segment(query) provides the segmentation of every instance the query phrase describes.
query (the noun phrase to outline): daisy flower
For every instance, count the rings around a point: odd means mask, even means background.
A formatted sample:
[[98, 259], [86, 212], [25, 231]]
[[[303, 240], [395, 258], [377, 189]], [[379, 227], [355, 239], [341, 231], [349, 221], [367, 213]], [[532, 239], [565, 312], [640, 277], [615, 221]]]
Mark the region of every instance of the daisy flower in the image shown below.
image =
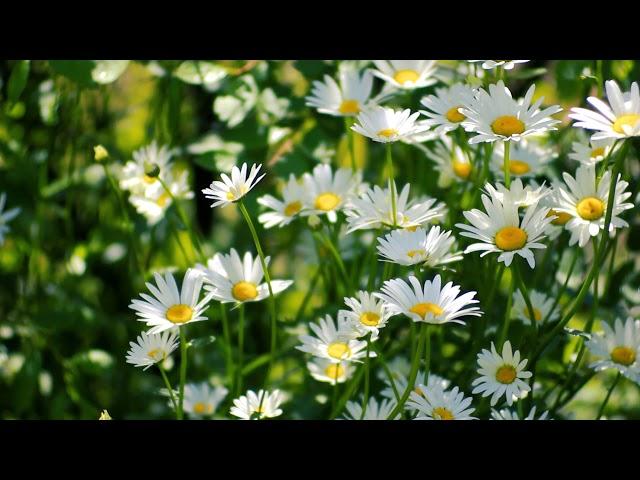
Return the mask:
[[322, 358], [315, 358], [307, 363], [307, 367], [311, 375], [315, 380], [332, 384], [343, 383], [350, 378], [355, 370], [355, 368], [352, 363], [346, 362], [335, 363], [333, 361]]
[[636, 383], [640, 384], [640, 321], [629, 317], [623, 323], [621, 319], [616, 319], [613, 329], [605, 322], [601, 322], [603, 332], [591, 336], [586, 345], [592, 355], [603, 358], [589, 365], [597, 371], [608, 369], [614, 369]]
[[266, 174], [262, 174], [259, 178], [258, 174], [262, 166], [261, 164], [253, 164], [250, 172], [247, 178], [248, 164], [244, 162], [240, 170], [237, 166], [233, 166], [231, 173], [231, 178], [225, 173], [220, 174], [222, 181], [213, 181], [209, 188], [201, 190], [206, 198], [214, 201], [211, 208], [221, 205], [224, 207], [239, 200], [247, 194]]
[[305, 216], [314, 215], [326, 215], [331, 224], [337, 222], [337, 212], [342, 210], [352, 197], [356, 197], [361, 181], [361, 174], [345, 168], [340, 168], [334, 173], [329, 165], [321, 164], [314, 168], [312, 174], [307, 173], [303, 175], [305, 198], [301, 215]]
[[439, 174], [438, 185], [441, 188], [446, 188], [450, 186], [453, 181], [467, 181], [472, 173], [473, 167], [468, 154], [461, 148], [453, 143], [449, 137], [443, 136], [435, 145], [433, 152], [428, 157], [436, 163]]
[[270, 211], [263, 213], [258, 216], [258, 221], [267, 229], [275, 226], [280, 227], [288, 225], [301, 211], [304, 207], [303, 203], [305, 199], [305, 189], [303, 184], [291, 173], [289, 179], [283, 189], [282, 193], [283, 199], [281, 200], [277, 199], [271, 195], [265, 195], [257, 199], [258, 203], [270, 209]]
[[[535, 323], [539, 323], [548, 316], [554, 303], [554, 299], [542, 293], [532, 289], [528, 292], [532, 307]], [[521, 292], [518, 289], [514, 294], [513, 298], [512, 317], [518, 318], [529, 324], [532, 324], [529, 312], [524, 298]], [[559, 311], [555, 310], [551, 317], [547, 320], [550, 322], [554, 321], [559, 315]]]
[[592, 138], [584, 142], [572, 142], [572, 151], [568, 156], [572, 159], [577, 161], [584, 166], [591, 166], [600, 162], [610, 155], [613, 144], [613, 140], [610, 138], [606, 138], [598, 140]]
[[9, 233], [10, 229], [7, 225], [8, 222], [14, 218], [20, 213], [21, 209], [17, 207], [11, 209], [3, 212], [6, 202], [6, 193], [3, 192], [0, 196], [0, 247], [4, 242], [4, 236]]
[[[384, 227], [393, 227], [393, 214], [392, 210], [390, 182], [389, 187], [385, 189], [375, 186], [369, 188], [358, 198], [352, 198], [350, 202], [344, 209], [349, 227], [347, 234], [357, 230], [376, 229]], [[400, 228], [413, 229], [445, 216], [445, 207], [434, 199], [423, 197], [409, 201], [410, 184], [406, 184], [397, 196], [396, 207], [396, 227]], [[394, 182], [394, 191], [397, 191]]]
[[[205, 290], [209, 291], [212, 298], [223, 303], [229, 303], [233, 302], [240, 303], [261, 301], [269, 296], [269, 290], [267, 282], [261, 284], [264, 274], [259, 257], [253, 258], [251, 252], [246, 252], [242, 259], [233, 247], [228, 254], [217, 253], [207, 261], [207, 267], [197, 263], [196, 268], [203, 273], [205, 284]], [[288, 288], [294, 282], [291, 280], [271, 280], [271, 286], [274, 296]], [[265, 262], [268, 267], [271, 258], [266, 256]]]
[[428, 122], [435, 127], [435, 133], [442, 134], [456, 129], [467, 118], [458, 110], [473, 100], [474, 96], [474, 90], [464, 84], [458, 83], [446, 88], [438, 88], [435, 95], [430, 95], [425, 97], [421, 100], [421, 104], [429, 110], [420, 112], [429, 118]]
[[582, 108], [572, 108], [569, 117], [577, 121], [573, 126], [597, 131], [592, 137], [593, 141], [607, 138], [616, 139], [631, 137], [640, 135], [640, 95], [637, 82], [633, 82], [630, 91], [623, 93], [617, 83], [609, 79], [605, 84], [607, 99], [610, 105], [595, 97], [588, 97], [587, 101], [599, 111], [597, 112]]
[[526, 392], [530, 391], [530, 386], [523, 380], [531, 377], [532, 373], [524, 369], [528, 361], [527, 359], [520, 361], [520, 353], [517, 349], [513, 354], [510, 342], [506, 340], [502, 349], [502, 355], [498, 354], [492, 341], [491, 351], [484, 349], [478, 355], [479, 372], [480, 376], [471, 383], [475, 386], [472, 394], [481, 393], [484, 398], [492, 395], [490, 405], [495, 406], [500, 397], [504, 395], [509, 406], [516, 400], [523, 397]]
[[384, 237], [379, 237], [377, 247], [379, 254], [384, 260], [406, 266], [419, 265], [434, 267], [458, 261], [463, 258], [460, 252], [450, 253], [455, 242], [455, 238], [451, 236], [451, 232], [442, 230], [439, 226], [432, 226], [428, 232], [419, 226], [416, 230], [393, 230]]
[[[571, 233], [569, 245], [578, 243], [580, 247], [584, 247], [589, 241], [591, 236], [597, 236], [605, 227], [606, 210], [608, 205], [611, 176], [610, 171], [606, 171], [596, 188], [596, 170], [595, 166], [577, 168], [575, 178], [566, 172], [562, 173], [566, 186], [559, 186], [557, 199], [558, 205], [554, 207], [554, 211], [569, 214], [572, 218], [566, 223], [566, 227]], [[623, 211], [634, 207], [632, 203], [624, 203], [632, 194], [625, 191], [629, 183], [622, 180], [620, 174], [615, 189], [615, 194], [611, 219], [608, 232], [613, 236], [616, 228], [626, 228], [629, 224], [620, 217]]]
[[347, 319], [358, 334], [359, 338], [371, 332], [371, 341], [377, 339], [379, 333], [379, 329], [385, 327], [390, 316], [385, 304], [370, 293], [363, 291], [358, 291], [357, 298], [351, 297], [345, 297], [344, 302], [351, 310], [340, 310], [338, 314], [339, 318]]
[[[553, 159], [553, 153], [550, 149], [545, 149], [532, 142], [527, 142], [525, 140], [511, 145], [508, 168], [512, 179], [529, 177], [541, 175], [546, 164]], [[494, 149], [492, 166], [495, 173], [504, 178], [504, 144], [499, 142]]]
[[505, 70], [512, 70], [516, 64], [525, 63], [529, 62], [531, 60], [467, 60], [472, 63], [482, 62], [481, 67], [485, 70], [491, 70], [498, 67], [501, 67]]
[[339, 74], [339, 86], [334, 79], [327, 75], [324, 76], [324, 82], [314, 81], [311, 94], [306, 97], [306, 105], [317, 108], [318, 112], [336, 116], [356, 116], [363, 110], [369, 101], [373, 84], [373, 77], [368, 69], [361, 74], [354, 70], [348, 69], [342, 69]]
[[357, 122], [351, 127], [354, 131], [377, 142], [384, 143], [394, 142], [424, 131], [430, 128], [430, 125], [421, 124], [417, 124], [416, 120], [420, 113], [416, 112], [412, 114], [409, 109], [401, 110], [395, 110], [390, 108], [378, 106], [375, 106], [361, 112], [357, 118]]
[[420, 393], [413, 391], [410, 393], [410, 397], [405, 406], [407, 410], [417, 410], [418, 414], [415, 420], [471, 420], [478, 418], [469, 416], [473, 413], [474, 408], [470, 408], [472, 397], [465, 398], [463, 393], [456, 387], [449, 391], [445, 390], [438, 384], [431, 387], [423, 385], [418, 386]]
[[207, 381], [200, 383], [190, 383], [185, 385], [183, 407], [185, 412], [197, 417], [207, 417], [213, 415], [219, 405], [224, 399], [229, 391], [223, 386], [212, 388]]
[[[373, 396], [368, 401], [364, 417], [362, 414], [362, 401], [357, 402], [351, 401], [347, 402], [346, 407], [347, 412], [343, 416], [343, 420], [362, 420], [375, 420], [387, 420], [389, 416], [392, 412], [396, 405], [394, 401], [387, 399], [380, 400], [380, 404]], [[398, 418], [400, 416], [399, 412], [393, 420]]]
[[[172, 154], [167, 146], [163, 146], [159, 147], [155, 140], [149, 145], [141, 148], [133, 152], [133, 160], [128, 161], [123, 168], [120, 174], [120, 186], [123, 190], [127, 190], [136, 195], [143, 195], [148, 188], [159, 184], [158, 177], [164, 180], [170, 169], [170, 161]], [[159, 170], [159, 176], [154, 176], [147, 175], [148, 167], [158, 166]]]
[[[438, 387], [445, 391], [450, 385], [451, 381], [430, 372], [426, 381], [427, 376], [425, 370], [418, 370], [417, 376], [413, 386], [413, 391], [421, 396], [424, 392], [418, 386], [425, 386], [428, 388], [433, 388]], [[406, 389], [408, 385], [408, 368], [405, 375], [395, 371], [391, 370], [397, 392], [401, 395]], [[383, 380], [387, 387], [381, 391], [381, 395], [387, 398], [395, 400], [395, 394], [389, 380], [385, 375]]]
[[[518, 413], [505, 408], [500, 410], [491, 409], [492, 420], [520, 420]], [[551, 420], [547, 418], [548, 414], [548, 411], [544, 411], [537, 419], [535, 418], [536, 408], [534, 405], [527, 416], [522, 420]]]
[[495, 84], [489, 85], [489, 92], [479, 88], [474, 99], [459, 111], [468, 118], [462, 124], [466, 131], [478, 133], [468, 141], [470, 143], [504, 141], [512, 140], [517, 142], [529, 135], [555, 129], [554, 125], [561, 122], [550, 117], [562, 110], [560, 106], [551, 106], [541, 110], [539, 108], [543, 101], [542, 97], [533, 104], [531, 102], [536, 86], [532, 85], [526, 93], [524, 99], [517, 101], [512, 98], [511, 93], [502, 80]]
[[166, 360], [171, 353], [178, 347], [177, 330], [165, 331], [159, 334], [148, 334], [144, 331], [137, 338], [137, 342], [130, 342], [130, 349], [127, 353], [126, 362], [132, 364], [137, 367], [144, 367], [143, 370], [146, 370], [153, 365]]
[[[360, 359], [366, 357], [366, 352], [367, 342], [355, 339], [359, 332], [353, 329], [351, 322], [346, 318], [342, 317], [338, 317], [338, 325], [335, 324], [331, 316], [327, 314], [324, 319], [320, 317], [318, 324], [312, 323], [308, 325], [316, 336], [304, 335], [300, 335], [299, 338], [303, 345], [296, 346], [296, 349], [330, 361], [338, 364], [344, 361], [362, 362]], [[369, 357], [376, 357], [375, 352], [369, 352]]]
[[464, 230], [461, 235], [481, 241], [470, 245], [464, 250], [465, 254], [477, 251], [483, 251], [481, 257], [494, 252], [499, 253], [498, 262], [504, 262], [507, 267], [511, 265], [513, 258], [517, 254], [526, 259], [531, 268], [535, 268], [535, 260], [532, 250], [546, 248], [546, 246], [538, 242], [544, 237], [544, 232], [547, 226], [553, 219], [548, 217], [549, 208], [542, 208], [537, 204], [533, 204], [527, 209], [522, 221], [518, 214], [518, 207], [509, 197], [505, 195], [502, 202], [496, 197], [483, 194], [482, 199], [487, 214], [477, 209], [463, 212], [464, 216], [473, 225], [455, 224], [459, 228]]
[[376, 69], [372, 71], [374, 75], [397, 88], [408, 89], [414, 89], [426, 87], [433, 84], [438, 80], [432, 77], [436, 69], [436, 60], [373, 60]]
[[140, 294], [143, 300], [133, 299], [129, 307], [136, 312], [139, 321], [146, 322], [147, 326], [152, 327], [147, 334], [154, 334], [194, 322], [208, 320], [202, 314], [207, 308], [213, 294], [208, 294], [199, 302], [203, 281], [202, 273], [195, 269], [188, 269], [185, 274], [181, 291], [178, 287], [171, 273], [165, 273], [164, 278], [159, 273], [154, 273], [156, 285], [146, 282], [147, 287], [154, 297], [144, 293]]
[[233, 400], [234, 405], [230, 410], [230, 414], [244, 420], [258, 420], [268, 418], [273, 418], [281, 415], [283, 412], [279, 407], [284, 400], [283, 396], [280, 390], [276, 390], [269, 392], [261, 389], [257, 394], [253, 390], [248, 390], [245, 395]]
[[[172, 203], [172, 197], [158, 181], [152, 185], [148, 186], [142, 194], [132, 194], [129, 198], [130, 203], [134, 206], [137, 212], [145, 217], [148, 224], [152, 226], [156, 224], [163, 218], [166, 211]], [[166, 177], [162, 179], [168, 187], [172, 195], [177, 199], [192, 199], [195, 195], [190, 189], [187, 179], [188, 172], [184, 171], [175, 181], [172, 174], [168, 171]]]
[[385, 281], [379, 294], [375, 292], [375, 296], [387, 302], [391, 315], [404, 314], [415, 322], [423, 322], [435, 324], [441, 324], [452, 322], [464, 324], [460, 317], [469, 316], [482, 316], [479, 307], [469, 307], [479, 301], [474, 299], [476, 292], [472, 291], [459, 296], [460, 286], [454, 286], [452, 281], [442, 287], [440, 274], [436, 276], [432, 281], [426, 280], [423, 287], [415, 276], [409, 276], [410, 285], [400, 278]]
[[511, 183], [509, 190], [502, 184], [498, 183], [495, 187], [488, 182], [485, 186], [485, 190], [491, 198], [495, 198], [504, 204], [505, 202], [505, 197], [519, 208], [525, 207], [526, 208], [536, 204], [546, 198], [553, 195], [553, 189], [544, 185], [538, 185], [536, 181], [531, 181], [529, 185], [524, 186], [521, 178], [515, 178]]

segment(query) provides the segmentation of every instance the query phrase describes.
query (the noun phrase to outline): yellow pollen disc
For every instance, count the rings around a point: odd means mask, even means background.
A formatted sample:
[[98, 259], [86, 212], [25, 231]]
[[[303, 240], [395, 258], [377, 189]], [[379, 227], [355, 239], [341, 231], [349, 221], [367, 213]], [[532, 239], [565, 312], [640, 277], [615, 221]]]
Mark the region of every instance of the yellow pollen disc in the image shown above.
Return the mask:
[[161, 194], [156, 201], [157, 205], [161, 207], [165, 207], [167, 203], [170, 199], [170, 195], [166, 192], [165, 192]]
[[330, 344], [329, 345], [327, 351], [328, 355], [333, 358], [338, 359], [347, 358], [351, 356], [351, 351], [347, 344], [342, 342], [335, 342]]
[[316, 209], [324, 211], [330, 211], [336, 208], [340, 202], [340, 197], [334, 193], [326, 192], [317, 196], [314, 204]]
[[258, 295], [257, 286], [253, 283], [244, 281], [240, 281], [233, 286], [232, 291], [232, 296], [238, 301], [242, 302], [255, 299]]
[[632, 349], [628, 347], [624, 346], [619, 346], [614, 348], [611, 352], [610, 356], [612, 361], [619, 364], [623, 365], [628, 366], [634, 363], [636, 359], [636, 352]]
[[640, 115], [636, 114], [629, 114], [627, 115], [623, 115], [617, 118], [612, 127], [615, 132], [621, 134], [625, 134], [623, 127], [626, 126], [633, 128], [640, 122]]
[[510, 365], [503, 365], [497, 370], [496, 375], [496, 380], [503, 384], [511, 384], [515, 380], [517, 375], [514, 367]]
[[577, 212], [583, 219], [591, 221], [596, 220], [602, 217], [605, 211], [604, 202], [598, 198], [594, 197], [585, 197], [577, 204], [576, 208]]
[[604, 147], [600, 147], [592, 150], [591, 154], [591, 158], [596, 158], [596, 157], [604, 155], [605, 151], [605, 149]]
[[496, 134], [506, 136], [510, 136], [516, 134], [522, 134], [525, 130], [525, 125], [522, 121], [517, 118], [513, 116], [501, 116], [494, 120], [491, 125], [492, 131]]
[[425, 253], [426, 253], [424, 249], [418, 249], [416, 250], [411, 250], [407, 252], [407, 256], [413, 259], [416, 255], [421, 256], [425, 255]]
[[405, 227], [405, 230], [409, 231], [414, 232], [417, 230], [418, 226], [416, 224], [415, 226], [411, 226]]
[[192, 308], [187, 305], [181, 304], [171, 306], [166, 313], [166, 318], [173, 323], [179, 324], [187, 322], [192, 319], [193, 312]]
[[525, 246], [528, 237], [525, 231], [517, 227], [504, 227], [498, 231], [495, 237], [495, 243], [497, 247], [504, 251], [511, 251], [520, 249]]
[[155, 361], [157, 361], [163, 358], [164, 354], [163, 353], [160, 349], [153, 349], [147, 353], [148, 357]]
[[195, 413], [199, 414], [203, 414], [210, 410], [206, 404], [202, 402], [198, 402], [196, 403], [195, 403], [193, 408]]
[[286, 216], [292, 216], [296, 214], [301, 210], [302, 206], [300, 201], [294, 201], [285, 206], [284, 212]]
[[449, 410], [443, 407], [435, 407], [432, 412], [432, 416], [434, 419], [445, 420], [454, 420], [454, 416], [452, 412]]
[[393, 79], [401, 85], [403, 85], [408, 82], [414, 83], [418, 80], [420, 75], [414, 70], [399, 70], [395, 72]]
[[373, 312], [365, 312], [361, 314], [360, 318], [360, 322], [365, 325], [368, 326], [377, 326], [380, 320], [380, 316], [377, 314]]
[[157, 181], [157, 177], [152, 177], [145, 174], [143, 177], [143, 181], [148, 184], [152, 184]]
[[227, 200], [232, 201], [236, 200], [235, 199], [235, 196], [230, 190], [226, 195]]
[[435, 317], [440, 315], [444, 312], [438, 305], [428, 302], [424, 303], [419, 303], [413, 306], [409, 311], [418, 315], [424, 319], [427, 313], [431, 313]]
[[529, 164], [526, 162], [518, 160], [510, 160], [509, 165], [509, 170], [511, 174], [516, 175], [523, 175], [531, 171]]
[[466, 116], [459, 112], [459, 110], [460, 106], [457, 106], [450, 109], [446, 112], [445, 116], [447, 120], [453, 123], [457, 123], [461, 122], [466, 119]]
[[331, 364], [325, 368], [325, 375], [330, 378], [334, 380], [338, 380], [340, 378], [344, 376], [345, 372], [344, 366], [343, 368], [341, 364]]
[[360, 106], [358, 100], [344, 100], [341, 104], [339, 108], [340, 113], [345, 114], [356, 114], [360, 112]]
[[388, 138], [398, 135], [398, 131], [396, 129], [390, 128], [386, 128], [388, 129], [383, 129], [377, 132], [377, 135], [382, 136]]
[[[535, 321], [539, 322], [542, 318], [542, 314], [540, 310], [536, 308], [533, 308], [533, 312]], [[524, 309], [524, 314], [527, 318], [531, 320], [531, 318], [529, 314], [529, 310], [526, 306]]]
[[554, 225], [561, 226], [566, 224], [572, 217], [571, 215], [565, 212], [558, 212], [552, 209], [551, 209], [546, 216], [547, 217], [557, 216], [556, 217], [551, 223]]
[[452, 164], [452, 168], [454, 172], [459, 178], [466, 179], [469, 177], [472, 168], [470, 163], [455, 161], [457, 160], [453, 160]]

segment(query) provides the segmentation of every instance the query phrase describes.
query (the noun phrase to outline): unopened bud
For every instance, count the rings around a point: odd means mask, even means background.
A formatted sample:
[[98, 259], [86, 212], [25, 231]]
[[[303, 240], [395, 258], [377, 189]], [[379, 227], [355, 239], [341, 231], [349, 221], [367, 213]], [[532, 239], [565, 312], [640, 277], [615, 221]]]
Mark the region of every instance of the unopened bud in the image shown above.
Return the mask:
[[97, 162], [101, 162], [109, 157], [109, 154], [105, 147], [102, 146], [102, 145], [98, 145], [94, 147], [94, 157]]
[[149, 177], [154, 178], [159, 177], [160, 171], [160, 167], [156, 163], [150, 162], [145, 162], [144, 165], [145, 171], [145, 175]]

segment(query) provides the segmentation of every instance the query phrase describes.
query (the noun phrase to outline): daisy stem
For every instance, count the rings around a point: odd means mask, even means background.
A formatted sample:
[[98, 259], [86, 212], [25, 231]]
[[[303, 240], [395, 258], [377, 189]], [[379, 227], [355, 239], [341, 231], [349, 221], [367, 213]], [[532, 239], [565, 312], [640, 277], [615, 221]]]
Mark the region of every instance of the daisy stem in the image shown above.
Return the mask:
[[180, 348], [181, 354], [180, 375], [179, 398], [178, 420], [183, 420], [184, 391], [186, 378], [187, 366], [187, 345], [185, 328], [182, 326], [179, 327], [180, 337]]
[[351, 167], [354, 172], [357, 170], [356, 163], [355, 150], [354, 137], [354, 133], [351, 127], [353, 123], [351, 117], [345, 116], [344, 118], [345, 128], [348, 140], [351, 163]]
[[170, 398], [173, 405], [176, 417], [179, 421], [178, 414], [178, 404], [175, 398], [174, 392], [167, 376], [165, 372], [160, 363], [157, 363], [158, 368], [164, 381], [166, 388], [168, 389]]
[[573, 254], [571, 262], [569, 268], [567, 272], [566, 278], [562, 286], [559, 290], [557, 295], [546, 317], [543, 319], [542, 324], [548, 321], [548, 320], [554, 312], [559, 303], [562, 296], [566, 290], [568, 284], [574, 269], [577, 262], [578, 254], [581, 249], [573, 249]]
[[519, 290], [523, 296], [532, 325], [537, 333], [537, 322], [535, 318], [535, 312], [531, 302], [529, 294], [520, 272], [519, 266], [514, 261], [514, 267], [513, 271], [516, 284]]
[[596, 60], [596, 70], [597, 86], [598, 96], [599, 98], [603, 96], [603, 85], [604, 81], [603, 74], [603, 61], [601, 60]]
[[425, 347], [425, 358], [424, 356], [425, 364], [424, 370], [425, 372], [425, 384], [427, 384], [429, 378], [431, 358], [431, 340], [432, 328], [430, 324], [425, 324], [427, 325], [425, 329], [426, 330]]
[[395, 185], [393, 164], [391, 148], [391, 144], [389, 141], [386, 145], [386, 154], [387, 168], [389, 172], [390, 192], [391, 196], [392, 212], [393, 227], [395, 228], [397, 224], [396, 190]]
[[269, 291], [269, 305], [271, 320], [270, 356], [268, 371], [266, 376], [267, 380], [272, 370], [275, 351], [276, 349], [276, 341], [277, 315], [275, 298], [273, 292], [270, 275], [267, 266], [265, 257], [255, 227], [247, 210], [242, 200], [239, 201], [239, 206], [243, 216], [250, 230], [256, 248], [261, 261], [262, 267]]
[[511, 278], [509, 290], [508, 292], [507, 303], [503, 324], [498, 340], [496, 348], [501, 349], [503, 344], [506, 339], [510, 322], [511, 316], [511, 311], [513, 298], [513, 294], [515, 289], [516, 283], [515, 265], [514, 263], [514, 267], [510, 268]]
[[597, 415], [596, 420], [600, 420], [604, 412], [604, 410], [608, 402], [613, 391], [617, 385], [623, 373], [619, 372], [618, 373], [615, 379], [611, 385], [603, 402], [599, 410]]
[[597, 185], [604, 174], [608, 166], [608, 164], [613, 153], [616, 149], [617, 146], [621, 139], [617, 139], [603, 160], [600, 168], [597, 173], [596, 184], [596, 188], [597, 190]]
[[297, 311], [292, 323], [297, 324], [304, 313], [308, 304], [310, 300], [316, 285], [321, 275], [321, 269], [319, 266], [313, 276], [308, 289]]
[[510, 141], [504, 141], [504, 162], [503, 166], [505, 179], [505, 186], [508, 190], [510, 187]]
[[368, 252], [367, 257], [365, 264], [369, 264], [369, 275], [367, 283], [367, 290], [372, 291], [375, 278], [377, 271], [377, 260], [375, 252], [377, 244], [377, 240], [382, 234], [382, 230], [380, 227], [377, 232], [371, 244], [370, 248]]
[[387, 419], [390, 420], [396, 417], [399, 413], [403, 411], [404, 406], [414, 386], [416, 380], [423, 348], [428, 332], [430, 325], [425, 322], [421, 322], [420, 328], [420, 332], [413, 358], [407, 386], [396, 406], [390, 414]]
[[348, 274], [345, 266], [341, 257], [330, 238], [329, 238], [321, 233], [315, 232], [314, 231], [314, 235], [318, 236], [320, 240], [329, 251], [334, 259], [342, 276], [344, 283], [346, 288], [350, 288], [350, 278]]
[[206, 261], [206, 257], [203, 252], [200, 242], [194, 231], [190, 222], [188, 221], [186, 216], [182, 207], [164, 180], [158, 176], [157, 179], [161, 184], [165, 191], [170, 197], [172, 201], [176, 208], [176, 210], [181, 221], [187, 229], [189, 233], [192, 243], [198, 253], [202, 262]]
[[220, 303], [219, 305], [220, 309], [221, 319], [225, 344], [226, 373], [228, 382], [232, 380], [233, 364], [232, 354], [231, 339], [226, 308], [224, 304]]
[[242, 371], [244, 356], [244, 339], [245, 317], [244, 304], [240, 304], [238, 308], [239, 312], [238, 313], [239, 317], [238, 326], [238, 362], [236, 376], [236, 382], [235, 395], [237, 396], [242, 389]]
[[392, 374], [386, 363], [385, 358], [380, 349], [377, 349], [373, 343], [372, 347], [376, 353], [378, 359], [382, 366], [384, 372], [388, 379], [395, 398], [396, 402], [398, 402], [400, 398], [399, 392], [398, 391]]
[[365, 364], [364, 385], [364, 391], [361, 411], [363, 412], [361, 414], [360, 420], [362, 420], [365, 416], [369, 398], [370, 382], [370, 357], [369, 359], [371, 340], [371, 333], [367, 337], [367, 343]]

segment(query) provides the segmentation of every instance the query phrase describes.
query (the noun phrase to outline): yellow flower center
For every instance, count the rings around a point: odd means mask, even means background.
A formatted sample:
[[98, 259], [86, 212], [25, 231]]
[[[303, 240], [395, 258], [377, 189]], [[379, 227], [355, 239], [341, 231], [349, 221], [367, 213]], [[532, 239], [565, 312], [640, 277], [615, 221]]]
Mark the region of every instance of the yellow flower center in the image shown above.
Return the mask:
[[462, 107], [458, 106], [457, 106], [450, 109], [446, 112], [445, 116], [447, 120], [453, 123], [457, 123], [461, 122], [466, 119], [466, 116], [461, 113], [460, 113], [458, 109]]
[[166, 312], [166, 318], [173, 323], [179, 324], [187, 322], [192, 319], [193, 312], [192, 308], [187, 305], [182, 304], [178, 304], [170, 307]]
[[452, 165], [453, 170], [455, 174], [459, 177], [466, 180], [469, 176], [472, 168], [470, 163], [457, 161], [458, 160], [453, 160]]
[[518, 160], [510, 160], [509, 165], [509, 170], [511, 174], [516, 175], [523, 175], [531, 171], [529, 164], [526, 162]]
[[340, 364], [331, 364], [325, 368], [325, 375], [330, 378], [334, 380], [337, 380], [345, 375], [345, 371], [344, 367]]
[[623, 127], [627, 126], [633, 129], [640, 121], [640, 115], [636, 114], [626, 114], [628, 115], [623, 115], [617, 118], [612, 127], [615, 132], [621, 134], [625, 134]]
[[598, 147], [600, 148], [596, 148], [591, 151], [591, 158], [596, 158], [596, 157], [604, 155], [605, 151], [605, 148], [603, 147]]
[[503, 384], [511, 384], [515, 380], [517, 375], [516, 371], [514, 367], [510, 365], [503, 365], [497, 370], [496, 375], [496, 380]]
[[522, 134], [525, 130], [525, 124], [520, 120], [514, 116], [500, 116], [491, 124], [491, 128], [495, 134], [506, 136], [510, 136], [516, 134]]
[[415, 232], [417, 230], [418, 226], [419, 225], [416, 225], [412, 226], [408, 226], [403, 229], [411, 232]]
[[[539, 322], [542, 318], [542, 314], [540, 310], [537, 308], [533, 308], [533, 312], [535, 321]], [[531, 320], [531, 318], [529, 314], [529, 310], [526, 306], [523, 311], [525, 316], [530, 320]]]
[[365, 325], [368, 326], [377, 326], [380, 320], [380, 316], [376, 313], [372, 312], [365, 312], [361, 314], [360, 318], [360, 322]]
[[193, 409], [195, 413], [200, 414], [210, 413], [212, 410], [211, 405], [208, 405], [202, 402], [197, 402], [196, 404], [195, 402]]
[[636, 352], [632, 349], [628, 347], [624, 346], [619, 346], [614, 348], [611, 352], [610, 356], [612, 361], [619, 364], [623, 365], [628, 366], [634, 363], [636, 359]]
[[157, 181], [157, 177], [152, 177], [148, 175], [145, 174], [143, 177], [143, 181], [148, 184], [152, 184], [156, 182]]
[[238, 301], [242, 302], [255, 299], [258, 295], [257, 286], [253, 283], [244, 281], [240, 281], [233, 286], [232, 291], [232, 296]]
[[395, 129], [391, 128], [387, 128], [379, 131], [378, 131], [377, 135], [382, 136], [388, 138], [398, 135], [398, 131]]
[[333, 358], [338, 359], [347, 358], [351, 356], [351, 351], [349, 347], [346, 343], [342, 342], [334, 342], [329, 345], [327, 351], [328, 355]]
[[285, 206], [284, 212], [286, 216], [292, 216], [296, 214], [301, 210], [302, 206], [301, 202], [299, 201], [295, 201], [290, 203]]
[[428, 313], [432, 314], [435, 318], [443, 313], [443, 309], [437, 305], [429, 302], [421, 303], [416, 304], [412, 307], [411, 307], [409, 311], [418, 315], [424, 319]]
[[227, 200], [232, 201], [236, 200], [235, 199], [235, 196], [230, 190], [226, 195]]
[[343, 100], [339, 108], [340, 113], [345, 114], [356, 114], [360, 112], [360, 106], [358, 100]]
[[169, 194], [166, 192], [165, 192], [161, 194], [156, 201], [157, 205], [161, 207], [165, 207], [167, 203], [170, 199], [171, 198]]
[[566, 224], [572, 217], [571, 215], [565, 212], [558, 212], [552, 209], [551, 209], [546, 216], [547, 217], [557, 216], [556, 217], [551, 223], [554, 225], [561, 226]]
[[454, 417], [453, 413], [449, 410], [443, 407], [435, 407], [432, 412], [432, 416], [434, 419], [443, 420], [454, 420]]
[[504, 227], [498, 231], [495, 237], [495, 243], [497, 247], [504, 251], [511, 251], [520, 249], [525, 246], [528, 237], [525, 231], [517, 227], [513, 227]]
[[403, 85], [408, 82], [415, 83], [419, 78], [419, 73], [414, 70], [407, 69], [405, 70], [400, 70], [396, 71], [393, 77], [395, 81], [401, 85]]
[[594, 197], [585, 197], [578, 203], [576, 208], [577, 212], [583, 219], [591, 221], [596, 220], [602, 217], [604, 213], [605, 209], [604, 202], [598, 198]]
[[416, 256], [422, 256], [426, 254], [426, 251], [423, 249], [417, 249], [415, 250], [411, 250], [407, 252], [407, 256], [411, 258], [412, 259]]
[[317, 196], [315, 200], [315, 208], [319, 210], [326, 211], [330, 211], [336, 208], [340, 202], [340, 197], [333, 193], [329, 192], [325, 192]]
[[165, 352], [160, 349], [152, 349], [152, 350], [147, 353], [149, 354], [147, 354], [149, 358], [155, 361], [159, 361], [163, 359], [164, 359], [164, 353]]

